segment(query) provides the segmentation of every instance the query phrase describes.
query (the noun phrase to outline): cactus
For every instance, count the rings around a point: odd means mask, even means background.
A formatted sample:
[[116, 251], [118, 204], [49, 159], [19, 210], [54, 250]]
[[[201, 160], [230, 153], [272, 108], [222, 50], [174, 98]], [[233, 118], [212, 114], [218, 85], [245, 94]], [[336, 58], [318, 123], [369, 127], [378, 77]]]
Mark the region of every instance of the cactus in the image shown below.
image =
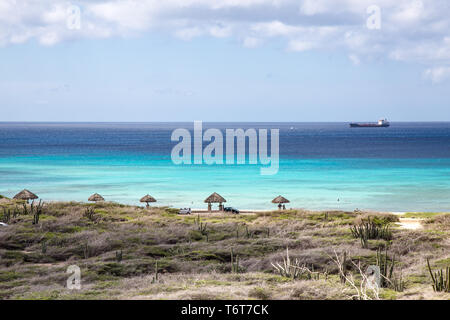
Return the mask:
[[377, 265], [380, 269], [380, 275], [382, 276], [380, 280], [381, 282], [381, 287], [387, 287], [388, 285], [388, 280], [392, 278], [394, 268], [395, 264], [395, 256], [390, 260], [388, 256], [388, 251], [387, 247], [384, 256], [382, 255], [380, 247], [377, 251], [376, 261]]
[[345, 250], [343, 254], [342, 265], [342, 273], [340, 273], [340, 280], [342, 284], [344, 284], [346, 283], [347, 267], [347, 253]]
[[44, 240], [41, 244], [41, 250], [42, 254], [46, 254], [47, 250], [47, 242]]
[[156, 283], [159, 279], [158, 263], [158, 261], [156, 261], [155, 264], [155, 274], [153, 278], [152, 279], [152, 283]]
[[[3, 208], [3, 213], [2, 222], [6, 223], [10, 224], [9, 223], [11, 220], [12, 217], [13, 219], [17, 218], [21, 213], [18, 207], [17, 206], [12, 209]], [[25, 208], [23, 212], [24, 214], [28, 214], [28, 210], [25, 205], [24, 208]]]
[[247, 239], [249, 239], [255, 237], [255, 231], [250, 231], [247, 225], [245, 225], [245, 234]]
[[20, 215], [20, 211], [18, 207], [16, 206], [13, 211], [13, 218], [15, 218]]
[[87, 259], [89, 258], [89, 243], [88, 245], [87, 241], [83, 247], [84, 258]]
[[27, 204], [25, 203], [23, 203], [23, 209], [22, 213], [25, 215], [28, 215], [28, 211]]
[[202, 235], [207, 235], [207, 223], [203, 224], [200, 219], [200, 218], [199, 214], [196, 220], [195, 221], [196, 226], [197, 224], [198, 232], [199, 230]]
[[116, 251], [116, 260], [117, 262], [121, 262], [123, 258], [123, 253], [121, 249], [120, 251]]
[[247, 225], [245, 225], [246, 238], [249, 238], [247, 239], [255, 237], [255, 231], [250, 231]]
[[359, 238], [363, 248], [367, 248], [369, 239], [383, 239], [388, 241], [392, 239], [392, 232], [390, 229], [390, 225], [388, 224], [381, 226], [374, 221], [370, 217], [366, 220], [364, 220], [358, 225], [353, 226], [350, 228], [353, 238]]
[[94, 208], [86, 208], [86, 209], [83, 215], [85, 217], [89, 220], [91, 221], [95, 221], [96, 219], [95, 215], [95, 211]]
[[402, 273], [401, 272], [398, 278], [396, 277], [392, 279], [392, 285], [394, 290], [398, 292], [403, 292], [404, 290], [404, 283], [402, 275]]
[[306, 279], [311, 280], [320, 280], [320, 274], [324, 274], [325, 279], [328, 275], [327, 271], [324, 272], [314, 271], [314, 267], [315, 266], [311, 265], [311, 269], [307, 268], [305, 264], [301, 265], [298, 259], [295, 259], [292, 263], [291, 261], [288, 248], [286, 250], [286, 258], [283, 257], [283, 264], [277, 263], [276, 264], [272, 263], [272, 265], [277, 272], [284, 277], [290, 278], [293, 280], [301, 278], [302, 276]]
[[238, 273], [239, 271], [239, 257], [237, 254], [235, 259], [234, 260], [234, 255], [233, 248], [231, 248], [231, 272], [234, 273]]
[[3, 208], [3, 213], [2, 222], [5, 222], [3, 223], [9, 224], [10, 222], [11, 217], [11, 213], [9, 209]]
[[277, 263], [276, 264], [272, 263], [271, 263], [274, 268], [281, 276], [293, 279], [297, 279], [303, 274], [306, 269], [305, 267], [300, 265], [300, 263], [297, 258], [291, 264], [291, 259], [290, 259], [288, 247], [286, 249], [286, 258], [283, 257], [283, 264]]
[[40, 215], [42, 214], [43, 208], [44, 203], [40, 200], [38, 204], [38, 205], [35, 206], [33, 201], [30, 206], [30, 211], [33, 215], [33, 220], [32, 224], [35, 225], [39, 223]]
[[383, 256], [380, 247], [377, 251], [376, 260], [377, 265], [380, 270], [380, 287], [385, 288], [390, 288], [398, 292], [402, 292], [404, 289], [404, 284], [402, 274], [398, 276], [395, 274], [394, 270], [396, 262], [395, 255], [390, 259], [388, 255], [388, 248], [384, 249], [386, 250]]
[[437, 292], [450, 292], [450, 267], [446, 267], [445, 272], [442, 269], [435, 272], [432, 271], [429, 261], [429, 259], [427, 259], [427, 264], [430, 275], [433, 283], [432, 286], [434, 291]]

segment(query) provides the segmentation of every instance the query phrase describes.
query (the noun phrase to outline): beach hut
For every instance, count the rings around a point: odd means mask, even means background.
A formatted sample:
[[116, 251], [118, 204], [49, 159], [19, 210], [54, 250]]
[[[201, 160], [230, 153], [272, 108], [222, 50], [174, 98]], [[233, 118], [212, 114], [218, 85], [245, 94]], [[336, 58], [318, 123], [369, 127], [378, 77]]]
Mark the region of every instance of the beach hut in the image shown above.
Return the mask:
[[95, 193], [89, 197], [88, 200], [89, 201], [97, 202], [100, 201], [105, 201], [105, 200], [102, 196], [97, 193]]
[[33, 200], [38, 198], [38, 196], [26, 189], [24, 189], [13, 197], [13, 199], [22, 200], [26, 200], [28, 204], [29, 200]]
[[146, 207], [148, 208], [149, 207], [149, 203], [152, 202], [157, 202], [157, 200], [151, 196], [147, 194], [148, 195], [146, 195], [140, 199], [141, 204], [142, 203], [146, 203]]
[[290, 201], [280, 195], [281, 196], [279, 196], [272, 200], [272, 203], [278, 204], [278, 207], [280, 211], [282, 208], [282, 204], [289, 203]]
[[208, 211], [211, 212], [212, 210], [212, 203], [219, 203], [219, 211], [223, 211], [223, 207], [222, 203], [226, 202], [226, 201], [222, 196], [215, 192], [214, 193], [210, 195], [207, 199], [204, 200], [205, 203], [208, 203]]

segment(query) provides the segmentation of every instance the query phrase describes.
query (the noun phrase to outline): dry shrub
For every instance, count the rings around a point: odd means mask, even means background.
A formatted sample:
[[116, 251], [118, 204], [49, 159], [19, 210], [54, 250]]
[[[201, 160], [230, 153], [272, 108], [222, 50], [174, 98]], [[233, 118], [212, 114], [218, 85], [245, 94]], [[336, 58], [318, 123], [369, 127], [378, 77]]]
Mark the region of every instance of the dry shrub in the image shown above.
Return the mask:
[[301, 209], [291, 209], [289, 210], [284, 210], [280, 211], [280, 210], [269, 211], [265, 211], [255, 212], [256, 216], [261, 217], [278, 217], [283, 215], [296, 216], [305, 216], [313, 212]]
[[295, 282], [295, 287], [291, 289], [289, 299], [308, 300], [345, 299], [348, 299], [348, 297], [344, 292], [342, 286], [330, 286], [326, 281], [322, 280], [315, 281], [305, 280]]
[[375, 222], [382, 225], [401, 221], [397, 215], [389, 213], [374, 213], [364, 212], [364, 213], [360, 215], [355, 219], [355, 223], [358, 224], [362, 223], [363, 221], [367, 221], [369, 218]]
[[421, 252], [425, 253], [433, 251], [433, 244], [437, 243], [442, 241], [442, 236], [436, 234], [428, 233], [416, 230], [415, 231], [409, 230], [405, 230], [397, 233], [395, 241], [393, 241], [390, 248], [393, 253], [397, 255], [402, 256], [406, 255], [412, 252]]
[[272, 295], [270, 291], [264, 288], [260, 287], [253, 287], [249, 292], [248, 296], [252, 298], [255, 298], [259, 300], [270, 300]]
[[450, 230], [450, 214], [442, 214], [444, 215], [439, 215], [425, 220], [425, 224], [430, 228], [441, 230]]

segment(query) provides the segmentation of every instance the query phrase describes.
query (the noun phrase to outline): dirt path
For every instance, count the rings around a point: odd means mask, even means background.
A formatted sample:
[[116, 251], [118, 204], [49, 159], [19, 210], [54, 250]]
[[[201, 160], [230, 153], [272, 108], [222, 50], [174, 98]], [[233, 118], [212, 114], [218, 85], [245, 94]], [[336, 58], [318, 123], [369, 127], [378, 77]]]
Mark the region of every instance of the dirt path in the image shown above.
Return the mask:
[[402, 218], [401, 218], [400, 216], [400, 222], [397, 224], [403, 229], [416, 230], [424, 228], [421, 222], [423, 219]]
[[415, 218], [407, 218], [401, 217], [405, 214], [402, 212], [391, 212], [394, 214], [398, 216], [400, 221], [396, 223], [401, 229], [416, 230], [423, 229], [423, 226], [421, 222], [425, 219]]

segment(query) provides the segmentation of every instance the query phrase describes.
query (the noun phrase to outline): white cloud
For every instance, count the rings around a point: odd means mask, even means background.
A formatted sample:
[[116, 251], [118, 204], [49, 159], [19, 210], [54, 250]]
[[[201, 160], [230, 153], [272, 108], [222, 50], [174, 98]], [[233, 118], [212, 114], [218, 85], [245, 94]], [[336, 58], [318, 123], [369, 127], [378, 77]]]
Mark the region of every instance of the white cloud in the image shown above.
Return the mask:
[[196, 37], [203, 35], [203, 31], [199, 28], [198, 27], [194, 27], [192, 28], [186, 28], [178, 30], [175, 33], [175, 35], [179, 38], [183, 40], [188, 41]]
[[349, 57], [350, 61], [356, 66], [359, 66], [361, 63], [360, 59], [357, 55], [353, 54], [350, 54]]
[[[271, 41], [281, 41], [287, 50], [297, 51], [314, 50], [341, 50], [349, 56], [358, 57], [358, 61], [368, 56], [377, 56], [402, 61], [411, 61], [423, 64], [429, 71], [438, 66], [450, 64], [450, 0], [352, 0], [145, 0], [75, 0], [71, 1], [51, 0], [0, 0], [0, 45], [12, 45], [36, 39], [43, 45], [51, 46], [66, 40], [85, 38], [98, 39], [117, 36], [123, 37], [139, 35], [148, 32], [166, 33], [184, 40], [191, 40], [200, 36], [222, 38], [233, 37], [239, 40], [244, 47], [255, 48]], [[381, 30], [366, 29], [367, 7], [373, 4], [381, 7]], [[67, 28], [67, 8], [77, 4], [81, 10], [81, 27], [78, 31]], [[354, 64], [356, 59], [349, 58]]]
[[48, 33], [42, 34], [39, 38], [40, 43], [44, 45], [49, 46], [53, 45], [59, 41], [58, 34], [54, 32], [50, 32]]
[[300, 12], [306, 15], [314, 15], [326, 12], [326, 7], [324, 6], [324, 2], [315, 0], [306, 0], [301, 3], [300, 8]]
[[214, 37], [220, 38], [224, 38], [229, 37], [232, 33], [232, 28], [229, 26], [218, 25], [210, 27], [209, 32], [209, 34], [213, 36]]
[[87, 4], [85, 6], [87, 14], [92, 15], [93, 20], [99, 20], [99, 22], [107, 22], [112, 24], [121, 29], [142, 30], [149, 28], [160, 7], [151, 1], [143, 1], [128, 0], [124, 1], [103, 1], [99, 3]]
[[262, 40], [254, 37], [246, 37], [243, 41], [243, 46], [247, 48], [256, 48], [263, 44]]
[[315, 44], [311, 42], [307, 41], [297, 40], [294, 40], [290, 41], [288, 46], [288, 50], [293, 51], [298, 51], [298, 52], [310, 50], [314, 48], [315, 46]]
[[55, 4], [50, 10], [43, 12], [42, 17], [42, 21], [46, 24], [60, 24], [64, 25], [66, 21], [67, 17], [67, 6], [59, 4]]
[[424, 4], [421, 0], [415, 0], [402, 4], [398, 11], [393, 14], [392, 19], [394, 21], [404, 23], [412, 23], [418, 20], [422, 17], [425, 17], [426, 15]]
[[294, 35], [300, 33], [303, 29], [303, 27], [287, 25], [279, 21], [270, 21], [272, 22], [254, 24], [251, 28], [252, 31], [256, 33], [261, 34], [267, 37], [288, 36]]
[[424, 77], [430, 80], [435, 84], [440, 83], [448, 79], [450, 79], [450, 67], [444, 67], [440, 67], [430, 68], [424, 71]]

